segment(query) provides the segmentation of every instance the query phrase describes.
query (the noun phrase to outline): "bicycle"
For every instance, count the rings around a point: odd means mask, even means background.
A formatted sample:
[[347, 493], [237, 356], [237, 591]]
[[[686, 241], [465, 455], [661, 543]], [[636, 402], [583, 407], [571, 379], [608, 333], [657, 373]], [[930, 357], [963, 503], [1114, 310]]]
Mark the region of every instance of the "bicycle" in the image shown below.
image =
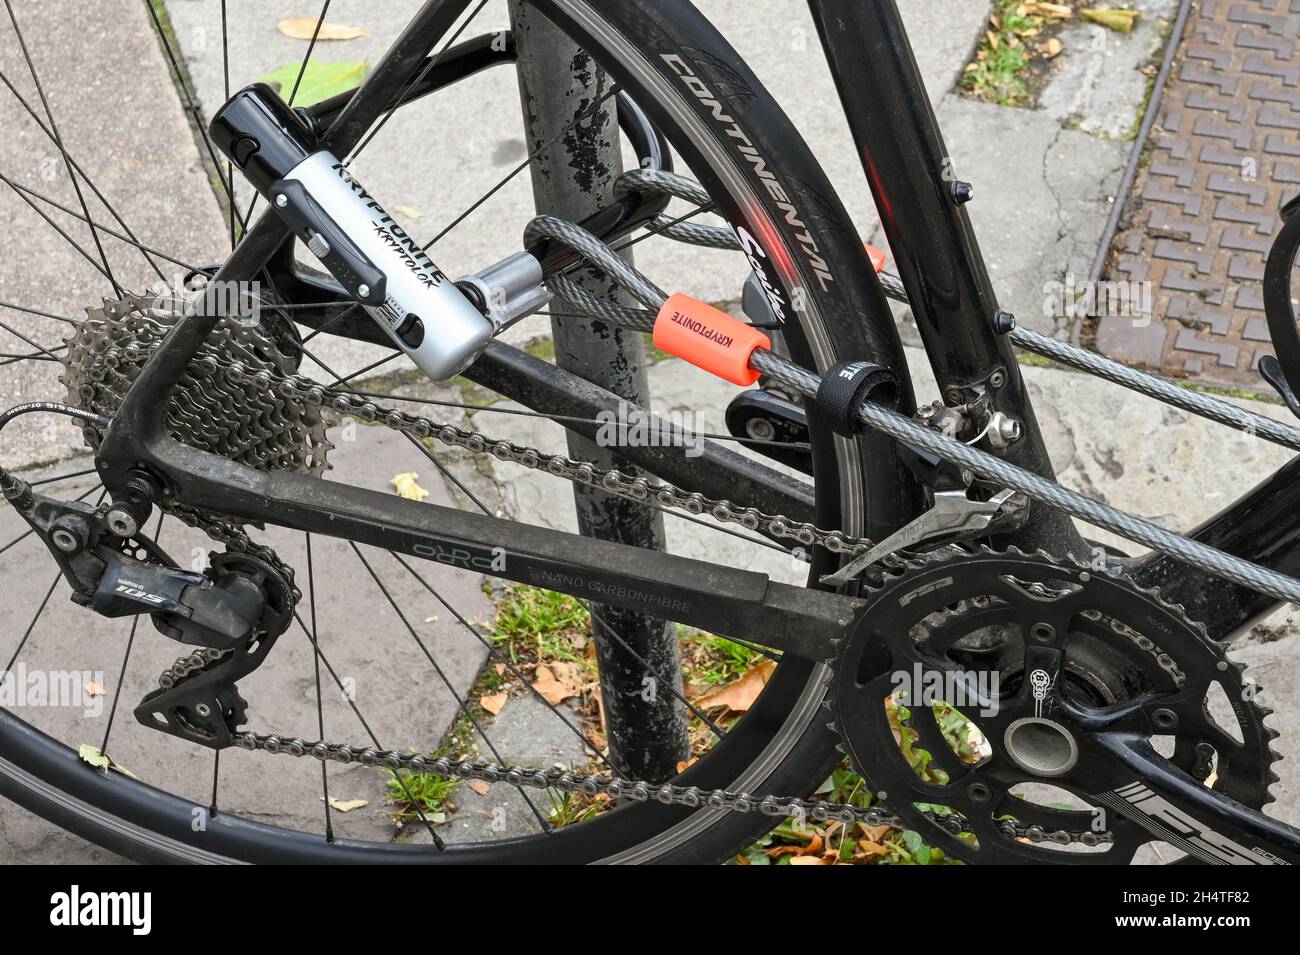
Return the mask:
[[[68, 400], [23, 403], [0, 417], [0, 427], [33, 412], [68, 416], [84, 426], [105, 496], [66, 501], [3, 469], [0, 490], [58, 566], [84, 617], [149, 617], [167, 638], [198, 648], [165, 669], [134, 712], [165, 753], [243, 750], [274, 763], [319, 760], [326, 830], [308, 833], [242, 817], [87, 761], [7, 709], [0, 713], [0, 793], [74, 833], [135, 859], [197, 862], [719, 862], [786, 817], [910, 828], [954, 858], [978, 862], [1127, 863], [1146, 842], [1167, 841], [1200, 862], [1290, 863], [1300, 857], [1297, 831], [1259, 811], [1271, 800], [1273, 731], [1223, 642], [1281, 601], [1299, 600], [1295, 460], [1189, 536], [1170, 532], [1056, 485], [1012, 346], [1031, 351], [1297, 450], [1300, 431], [1022, 329], [997, 304], [964, 208], [971, 188], [955, 178], [893, 2], [809, 1], [898, 269], [892, 276], [863, 247], [825, 176], [773, 99], [713, 27], [684, 0], [538, 0], [526, 5], [588, 52], [616, 85], [575, 114], [566, 134], [612, 103], [641, 167], [620, 176], [605, 205], [578, 223], [543, 214], [526, 227], [522, 251], [453, 284], [347, 169], [347, 161], [411, 103], [518, 56], [522, 37], [459, 39], [483, 4], [428, 0], [358, 88], [305, 108], [261, 85], [238, 91], [201, 134], [228, 192], [239, 172], [266, 202], [220, 265], [192, 271], [186, 291], [156, 300], [120, 291], [73, 330], [63, 358]], [[252, 727], [240, 687], [299, 630], [318, 716], [323, 686], [344, 681], [318, 636], [312, 537], [346, 540], [440, 677], [444, 673], [357, 544], [389, 552], [422, 589], [438, 594], [408, 557], [588, 600], [601, 653], [614, 653], [604, 613], [663, 619], [742, 642], [777, 665], [745, 717], [721, 732], [684, 693], [672, 654], [645, 663], [679, 722], [663, 745], [676, 758], [688, 712], [718, 738], [648, 779], [618, 767], [619, 738], [587, 768], [501, 764], [463, 753], [384, 747], [375, 733], [358, 746], [287, 732]], [[661, 347], [748, 390], [728, 406], [731, 435], [710, 435], [697, 458], [670, 446], [618, 446], [616, 467], [544, 452], [406, 410], [402, 398], [314, 380], [299, 367], [317, 333], [382, 346], [440, 379], [459, 373], [590, 440], [601, 416], [625, 406], [619, 396], [501, 342], [500, 332], [550, 302], [630, 335], [650, 332]], [[742, 536], [744, 546], [807, 556], [806, 587], [734, 567], [323, 480], [331, 413], [387, 427], [423, 450], [427, 441], [550, 474], [617, 499], [629, 524], [666, 511]], [[453, 845], [419, 812], [431, 844], [356, 841], [331, 832], [328, 765], [388, 769], [403, 790], [415, 774], [512, 786], [538, 819], [534, 835]], [[742, 254], [753, 268], [744, 321], [660, 288], [619, 255], [637, 231]], [[1269, 314], [1281, 362], [1268, 368], [1284, 397], [1300, 378], [1285, 345], [1296, 238], [1283, 230]], [[918, 409], [888, 298], [909, 304], [943, 396]], [[224, 548], [200, 568], [182, 569], [146, 527], [156, 514], [198, 528]], [[945, 740], [933, 703], [914, 694], [931, 678], [978, 729], [990, 752], [965, 759]], [[811, 793], [847, 755], [871, 787], [869, 804], [814, 799]], [[574, 825], [554, 826], [528, 794], [603, 797], [605, 809]], [[1152, 548], [1145, 559], [1098, 552], [1074, 527], [1073, 516]], [[302, 582], [265, 535], [275, 527], [303, 534], [307, 580]], [[114, 236], [150, 255], [124, 224], [98, 224], [82, 200], [80, 217], [96, 241]], [[901, 726], [929, 753], [931, 772], [917, 773], [896, 741]], [[1026, 784], [1050, 785], [1077, 798], [1069, 809], [1024, 795]], [[1207, 695], [1218, 685], [1234, 703], [1227, 727], [1210, 714]], [[41, 114], [74, 183], [79, 181], [50, 113]], [[243, 284], [256, 279], [272, 290], [247, 302]], [[298, 262], [299, 241], [327, 271]], [[912, 695], [899, 697], [899, 676], [915, 676]], [[672, 170], [670, 145], [692, 176]], [[688, 221], [708, 211], [726, 226]]]

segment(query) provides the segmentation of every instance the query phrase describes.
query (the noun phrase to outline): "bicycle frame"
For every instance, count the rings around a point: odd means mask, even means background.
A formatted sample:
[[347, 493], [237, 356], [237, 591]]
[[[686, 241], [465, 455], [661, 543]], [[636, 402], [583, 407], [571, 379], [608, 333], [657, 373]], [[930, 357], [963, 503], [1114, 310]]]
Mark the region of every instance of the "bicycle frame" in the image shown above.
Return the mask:
[[[816, 661], [831, 656], [830, 639], [853, 627], [863, 603], [851, 597], [772, 583], [767, 576], [588, 539], [294, 474], [260, 472], [180, 444], [167, 434], [162, 413], [175, 382], [219, 320], [214, 309], [200, 307], [168, 336], [137, 379], [103, 441], [97, 460], [105, 486], [117, 497], [131, 468], [145, 466], [172, 487], [183, 487], [187, 504], [212, 511], [352, 540], [664, 617], [724, 635], [747, 636], [761, 620], [764, 644]], [[1022, 466], [1050, 476], [1050, 463], [1009, 344], [991, 325], [997, 303], [968, 218], [947, 187], [945, 148], [893, 0], [810, 0], [810, 5], [923, 339], [942, 387], [970, 385], [1001, 369], [1007, 382], [998, 392], [998, 408], [1024, 422], [1025, 433], [1008, 457]], [[402, 100], [407, 84], [468, 5], [468, 0], [428, 0], [362, 86], [344, 101], [325, 104], [333, 121], [321, 138], [336, 155], [345, 156], [386, 109]], [[1286, 573], [1300, 572], [1300, 464], [1294, 461], [1195, 533], [1201, 540]], [[1139, 582], [1160, 584], [1219, 636], [1227, 636], [1272, 607], [1272, 600], [1158, 556], [1133, 563]], [[494, 344], [473, 374], [527, 405], [568, 395], [560, 413], [589, 415], [615, 399], [545, 364]], [[779, 503], [783, 513], [803, 519], [812, 506], [809, 490], [739, 456], [714, 448], [707, 468], [696, 467], [690, 479], [750, 490], [759, 506]], [[268, 210], [244, 237], [209, 286], [257, 277], [291, 236], [277, 216]], [[1077, 551], [1082, 543], [1067, 517], [1037, 507], [1035, 517], [1012, 541], [1055, 551]], [[358, 323], [337, 330], [366, 340], [388, 342], [378, 330]], [[884, 306], [863, 321], [888, 324], [894, 318]], [[483, 50], [475, 47], [465, 69], [485, 65]]]

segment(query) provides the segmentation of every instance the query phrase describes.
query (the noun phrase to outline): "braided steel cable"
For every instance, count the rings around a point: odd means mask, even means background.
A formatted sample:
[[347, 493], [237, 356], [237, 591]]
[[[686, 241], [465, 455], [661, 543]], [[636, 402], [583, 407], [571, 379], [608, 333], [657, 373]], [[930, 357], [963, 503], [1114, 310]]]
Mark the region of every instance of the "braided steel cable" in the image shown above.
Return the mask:
[[648, 333], [653, 332], [655, 313], [626, 306], [601, 298], [591, 293], [575, 282], [561, 275], [547, 277], [546, 283], [555, 296], [571, 308], [617, 325]]
[[542, 215], [533, 219], [524, 230], [524, 246], [529, 249], [542, 239], [551, 239], [561, 242], [582, 255], [656, 313], [668, 296], [665, 292], [621, 258], [594, 234], [571, 222], [551, 215]]
[[[1015, 490], [1081, 519], [1216, 575], [1284, 601], [1300, 604], [1300, 581], [1236, 557], [1085, 496], [977, 448], [965, 444], [878, 405], [862, 404], [858, 413], [863, 424], [938, 455], [998, 485]], [[556, 217], [542, 216], [532, 221], [524, 232], [526, 245], [543, 236], [568, 244], [657, 313], [669, 296], [591, 233]], [[759, 349], [750, 356], [750, 367], [806, 397], [816, 396], [821, 377], [769, 351]], [[1203, 395], [1189, 392], [1176, 395], [1180, 408], [1192, 404], [1214, 413], [1216, 420], [1237, 421], [1255, 419], [1256, 431], [1274, 433], [1284, 426]], [[601, 306], [603, 319], [645, 331], [645, 315], [637, 310], [609, 309]], [[1032, 332], [1020, 336], [1031, 348], [1046, 347]], [[580, 292], [552, 279], [548, 280], [563, 298], [566, 292]], [[591, 297], [581, 292], [573, 303], [579, 307]], [[1068, 355], [1064, 347], [1051, 342], [1053, 352]], [[1108, 374], [1131, 379], [1107, 367]], [[1097, 358], [1099, 365], [1109, 360]]]
[[1020, 347], [1203, 417], [1229, 426], [1300, 452], [1300, 430], [1268, 417], [1238, 407], [1215, 397], [1181, 387], [1173, 383], [1142, 372], [1092, 352], [1025, 329], [1017, 328], [1010, 332], [1011, 340]]
[[[1083, 520], [1195, 566], [1286, 602], [1300, 602], [1300, 581], [1233, 556], [1068, 489], [991, 454], [951, 438], [881, 406], [868, 403], [859, 408], [859, 419], [866, 425], [938, 455], [998, 485], [1024, 493], [1033, 500], [1042, 501]], [[821, 378], [769, 352], [755, 351], [750, 365], [764, 374], [807, 397], [815, 396]]]

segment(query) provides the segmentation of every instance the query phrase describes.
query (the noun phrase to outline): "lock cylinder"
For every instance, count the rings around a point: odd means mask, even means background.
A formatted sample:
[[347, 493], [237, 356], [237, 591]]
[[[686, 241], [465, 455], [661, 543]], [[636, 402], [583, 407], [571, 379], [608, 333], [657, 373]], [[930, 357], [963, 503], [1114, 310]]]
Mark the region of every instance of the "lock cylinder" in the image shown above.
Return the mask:
[[216, 113], [209, 127], [213, 141], [266, 199], [306, 247], [424, 373], [437, 381], [451, 378], [473, 363], [494, 335], [494, 325], [438, 267], [330, 150], [323, 149], [311, 127], [267, 85], [258, 83], [239, 91]]

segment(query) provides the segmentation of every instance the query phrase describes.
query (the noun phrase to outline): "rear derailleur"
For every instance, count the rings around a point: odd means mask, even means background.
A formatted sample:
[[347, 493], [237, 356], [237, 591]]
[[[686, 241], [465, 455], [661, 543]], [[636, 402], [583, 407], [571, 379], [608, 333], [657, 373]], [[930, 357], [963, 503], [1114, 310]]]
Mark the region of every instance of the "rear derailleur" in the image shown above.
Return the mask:
[[47, 546], [72, 589], [72, 601], [109, 618], [148, 614], [159, 632], [183, 644], [199, 648], [160, 676], [160, 687], [146, 695], [133, 712], [143, 725], [214, 749], [230, 746], [233, 734], [246, 719], [247, 703], [239, 693], [235, 682], [257, 668], [292, 620], [296, 593], [283, 571], [261, 556], [237, 550], [209, 554], [209, 565], [202, 574], [181, 570], [163, 549], [141, 532], [159, 492], [150, 476], [137, 472], [128, 483], [128, 504], [60, 501], [37, 493], [15, 478], [3, 487], [4, 494]]

